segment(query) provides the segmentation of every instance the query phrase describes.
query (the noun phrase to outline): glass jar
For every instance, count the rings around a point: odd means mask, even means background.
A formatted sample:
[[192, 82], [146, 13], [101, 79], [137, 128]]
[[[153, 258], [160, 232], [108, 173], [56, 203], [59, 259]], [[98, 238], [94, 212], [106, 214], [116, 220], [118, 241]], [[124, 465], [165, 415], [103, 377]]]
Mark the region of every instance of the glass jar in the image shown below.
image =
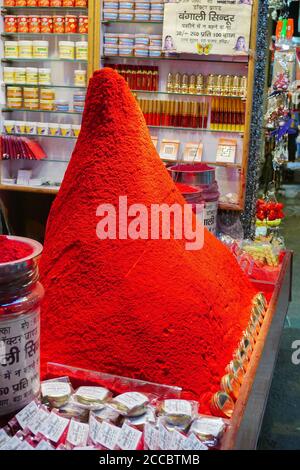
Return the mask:
[[39, 356], [40, 342], [40, 303], [44, 293], [43, 287], [39, 282], [38, 259], [42, 251], [42, 245], [36, 241], [20, 237], [8, 236], [9, 240], [25, 243], [32, 248], [32, 253], [27, 257], [14, 261], [0, 263], [0, 392], [0, 416], [14, 413], [30, 402], [39, 393], [40, 379], [40, 360]]

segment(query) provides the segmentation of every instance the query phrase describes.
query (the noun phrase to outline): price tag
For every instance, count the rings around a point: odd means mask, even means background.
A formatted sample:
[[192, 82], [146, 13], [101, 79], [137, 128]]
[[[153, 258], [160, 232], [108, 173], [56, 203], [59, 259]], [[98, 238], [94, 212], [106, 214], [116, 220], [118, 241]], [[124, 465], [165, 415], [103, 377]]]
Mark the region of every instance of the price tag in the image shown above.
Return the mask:
[[73, 419], [71, 419], [70, 425], [68, 431], [67, 438], [67, 442], [75, 446], [85, 446], [87, 442], [89, 431], [89, 425], [85, 423], [78, 422]]
[[117, 444], [120, 432], [120, 428], [109, 423], [105, 422], [101, 423], [100, 428], [98, 435], [97, 441], [103, 446], [110, 450], [114, 450]]
[[42, 426], [40, 432], [48, 439], [54, 442], [58, 442], [61, 437], [69, 424], [69, 419], [64, 418], [60, 416], [53, 412], [51, 412], [49, 416], [45, 421]]
[[18, 413], [15, 416], [18, 422], [22, 429], [26, 428], [28, 425], [38, 413], [39, 409], [35, 401], [33, 401], [30, 403]]
[[124, 423], [121, 429], [119, 436], [117, 445], [123, 450], [136, 450], [138, 447], [142, 437], [142, 432]]
[[153, 425], [149, 423], [146, 423], [144, 429], [144, 440], [149, 450], [158, 450], [159, 448], [159, 430]]

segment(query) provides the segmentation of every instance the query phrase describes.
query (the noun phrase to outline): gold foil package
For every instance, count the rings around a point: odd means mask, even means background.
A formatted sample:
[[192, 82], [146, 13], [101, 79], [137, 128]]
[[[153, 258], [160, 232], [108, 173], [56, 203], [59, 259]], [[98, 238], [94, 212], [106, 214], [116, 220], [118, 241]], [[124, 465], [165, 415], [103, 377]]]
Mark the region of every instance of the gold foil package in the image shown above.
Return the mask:
[[241, 385], [245, 374], [245, 370], [242, 363], [236, 359], [233, 359], [227, 366], [225, 370], [228, 374], [231, 374], [235, 376], [239, 382]]
[[215, 418], [211, 416], [200, 415], [192, 424], [190, 428], [189, 433], [193, 433], [203, 442], [210, 442], [214, 444], [221, 439], [225, 431], [226, 427], [226, 423], [223, 419], [219, 418]]
[[62, 406], [67, 403], [70, 398], [72, 391], [70, 383], [68, 381], [58, 380], [56, 381], [54, 380], [46, 381], [41, 383], [41, 394], [43, 401], [47, 402], [53, 407], [58, 408]]
[[210, 409], [213, 415], [222, 417], [227, 418], [231, 418], [234, 408], [234, 402], [232, 399], [227, 393], [223, 391], [219, 391], [212, 396], [210, 403]]
[[228, 394], [234, 401], [236, 401], [238, 397], [240, 389], [240, 383], [236, 377], [232, 374], [226, 374], [226, 375], [222, 377], [220, 385], [222, 390]]

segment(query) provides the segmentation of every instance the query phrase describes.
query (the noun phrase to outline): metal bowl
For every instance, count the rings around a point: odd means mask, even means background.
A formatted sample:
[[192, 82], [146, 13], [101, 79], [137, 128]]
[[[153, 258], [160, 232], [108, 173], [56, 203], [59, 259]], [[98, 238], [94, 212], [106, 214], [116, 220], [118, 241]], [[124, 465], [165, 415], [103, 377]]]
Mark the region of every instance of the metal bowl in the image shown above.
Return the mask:
[[195, 164], [181, 164], [168, 167], [169, 174], [175, 182], [187, 184], [193, 186], [209, 185], [215, 182], [215, 168], [207, 165], [203, 163], [199, 163]]

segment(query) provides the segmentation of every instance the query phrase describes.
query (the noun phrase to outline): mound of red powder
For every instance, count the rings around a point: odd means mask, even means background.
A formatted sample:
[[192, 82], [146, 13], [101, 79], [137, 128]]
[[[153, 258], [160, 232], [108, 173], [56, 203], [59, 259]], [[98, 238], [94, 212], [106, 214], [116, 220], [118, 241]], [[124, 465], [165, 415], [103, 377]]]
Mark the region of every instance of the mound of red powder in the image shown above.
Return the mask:
[[6, 236], [0, 236], [0, 263], [5, 263], [15, 261], [26, 257], [30, 255], [33, 251], [32, 247], [27, 244], [23, 242], [11, 239]]
[[119, 195], [128, 196], [128, 204], [141, 203], [149, 207], [151, 203], [184, 204], [184, 200], [168, 174], [153, 145], [143, 116], [125, 81], [114, 70], [105, 69], [95, 73], [89, 84], [81, 132], [60, 190], [50, 212], [41, 267], [41, 274], [46, 293], [42, 308], [42, 365], [44, 372], [47, 360], [183, 387], [187, 395], [198, 398], [206, 392], [212, 393], [218, 390], [220, 381], [249, 319], [250, 303], [255, 292], [230, 253], [213, 235], [205, 230], [205, 246], [199, 251], [186, 251], [185, 240], [118, 240], [99, 240], [95, 234], [98, 221], [96, 211], [99, 204], [108, 203], [118, 207]]

